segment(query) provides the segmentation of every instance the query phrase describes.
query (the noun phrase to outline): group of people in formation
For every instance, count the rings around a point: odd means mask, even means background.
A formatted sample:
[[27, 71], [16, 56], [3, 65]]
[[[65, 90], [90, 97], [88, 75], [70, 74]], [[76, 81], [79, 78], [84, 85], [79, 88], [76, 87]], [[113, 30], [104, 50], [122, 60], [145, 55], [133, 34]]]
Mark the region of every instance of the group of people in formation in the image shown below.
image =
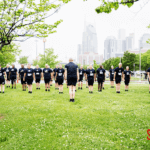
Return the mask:
[[[35, 80], [37, 90], [40, 90], [40, 84], [41, 80], [44, 80], [45, 84], [45, 91], [50, 91], [50, 86], [52, 86], [53, 78], [55, 81], [55, 89], [59, 89], [59, 94], [63, 94], [63, 86], [64, 80], [66, 80], [67, 88], [69, 87], [70, 102], [74, 102], [75, 100], [76, 85], [78, 82], [78, 89], [83, 89], [83, 79], [85, 76], [86, 84], [86, 88], [89, 88], [89, 93], [93, 93], [93, 89], [94, 81], [96, 81], [97, 79], [98, 85], [98, 92], [102, 92], [102, 89], [104, 89], [104, 84], [106, 76], [106, 72], [102, 65], [95, 71], [91, 65], [85, 70], [84, 70], [82, 65], [79, 70], [78, 66], [74, 63], [73, 64], [73, 59], [71, 58], [70, 57], [69, 62], [66, 66], [65, 64], [65, 69], [63, 69], [61, 64], [57, 65], [55, 69], [53, 70], [46, 64], [44, 69], [43, 70], [37, 65], [35, 69], [32, 69], [30, 64], [27, 65], [27, 68], [24, 67], [23, 63], [18, 71], [14, 64], [13, 64], [11, 68], [7, 64], [6, 68], [2, 68], [0, 64], [0, 93], [4, 93], [5, 86], [5, 77], [6, 79], [6, 88], [10, 87], [10, 82], [11, 80], [11, 88], [17, 89], [16, 88], [16, 81], [17, 79], [21, 81], [23, 91], [26, 91], [27, 86], [28, 88], [28, 93], [32, 93], [32, 88], [33, 80]], [[120, 62], [118, 67], [114, 69], [112, 65], [109, 73], [111, 88], [114, 88], [114, 80], [116, 83], [116, 93], [120, 93], [120, 85], [122, 80], [124, 81], [125, 85], [125, 91], [128, 91], [130, 81], [131, 77], [131, 71], [130, 71], [128, 66], [127, 65], [126, 70], [124, 70], [121, 63]], [[148, 76], [150, 77], [150, 68], [146, 71], [148, 72]], [[149, 86], [149, 90], [150, 92], [150, 88]]]

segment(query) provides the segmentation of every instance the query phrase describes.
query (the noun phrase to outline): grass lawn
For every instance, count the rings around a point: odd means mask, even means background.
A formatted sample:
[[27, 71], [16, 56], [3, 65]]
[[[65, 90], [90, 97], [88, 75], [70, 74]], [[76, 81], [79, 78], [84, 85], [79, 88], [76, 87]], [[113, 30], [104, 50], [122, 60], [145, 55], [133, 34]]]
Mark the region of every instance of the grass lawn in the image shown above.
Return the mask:
[[[134, 80], [139, 81], [140, 79], [139, 77], [133, 77], [132, 75], [131, 80]], [[141, 78], [142, 81], [146, 81], [148, 80], [143, 77]], [[110, 79], [108, 78], [106, 78], [106, 81], [110, 81]]]
[[53, 86], [50, 93], [44, 91], [44, 84], [41, 85], [41, 90], [36, 90], [34, 85], [33, 95], [26, 92], [21, 91], [21, 85], [19, 84], [16, 89], [6, 89], [5, 94], [0, 93], [0, 150], [34, 150], [44, 150], [42, 149], [51, 150], [82, 150], [87, 149], [91, 150], [108, 149], [118, 150], [123, 149], [134, 149], [150, 150], [150, 141], [147, 140], [147, 129], [150, 129], [150, 95], [148, 91], [148, 85], [142, 84], [140, 85], [131, 83], [129, 92], [124, 92], [124, 86], [122, 83], [121, 94], [116, 94], [115, 89], [111, 89], [109, 84], [105, 85], [105, 90], [101, 93], [97, 93], [97, 86], [95, 83], [93, 95], [88, 93], [88, 89], [78, 90], [76, 93], [75, 103], [69, 103], [69, 92], [64, 84], [64, 94], [58, 94], [58, 90], [56, 91]]

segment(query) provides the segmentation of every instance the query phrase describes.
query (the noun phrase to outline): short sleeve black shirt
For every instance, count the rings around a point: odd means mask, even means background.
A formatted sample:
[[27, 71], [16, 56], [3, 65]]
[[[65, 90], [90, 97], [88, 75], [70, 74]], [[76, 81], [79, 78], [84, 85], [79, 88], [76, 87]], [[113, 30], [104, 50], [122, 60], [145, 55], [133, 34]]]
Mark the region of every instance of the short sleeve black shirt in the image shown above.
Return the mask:
[[54, 70], [53, 68], [54, 76], [55, 76], [58, 69], [59, 68], [55, 68]]
[[63, 69], [58, 68], [57, 71], [57, 76], [58, 78], [62, 78], [64, 74], [64, 69], [62, 68]]
[[148, 68], [147, 72], [149, 72], [150, 74], [150, 68]]
[[27, 79], [32, 79], [33, 77], [34, 69], [30, 68], [31, 69], [28, 68], [25, 70]]
[[85, 70], [83, 69], [79, 69], [79, 73], [80, 77], [83, 77], [85, 72]]
[[93, 69], [88, 69], [87, 72], [88, 78], [94, 78], [95, 70]]
[[42, 69], [40, 68], [37, 69], [37, 68], [34, 69], [35, 77], [37, 78], [41, 78], [41, 75]]
[[8, 69], [6, 66], [5, 70], [7, 75], [9, 75], [10, 70], [10, 66]]
[[102, 69], [98, 68], [97, 71], [98, 78], [104, 78], [105, 73], [105, 69]]
[[110, 72], [110, 76], [114, 76], [115, 69], [110, 69], [109, 72]]
[[78, 66], [72, 62], [68, 63], [65, 67], [67, 70], [67, 75], [68, 77], [72, 77], [76, 78], [77, 76], [77, 70]]
[[128, 71], [126, 70], [124, 71], [125, 77], [125, 79], [130, 79], [130, 77], [131, 71], [129, 69]]
[[25, 68], [20, 68], [19, 71], [21, 78], [25, 77], [24, 76], [24, 72], [25, 74], [26, 70]]
[[5, 69], [1, 68], [0, 71], [0, 77], [1, 79], [4, 75]]
[[46, 79], [52, 78], [51, 77], [50, 73], [53, 71], [49, 68], [44, 68], [43, 71], [45, 80]]
[[11, 68], [10, 71], [11, 72], [11, 76], [16, 76], [17, 69], [15, 68]]
[[117, 67], [116, 69], [115, 67], [116, 77], [117, 78], [121, 78], [122, 76], [122, 72], [123, 74], [124, 70], [121, 66], [121, 68]]

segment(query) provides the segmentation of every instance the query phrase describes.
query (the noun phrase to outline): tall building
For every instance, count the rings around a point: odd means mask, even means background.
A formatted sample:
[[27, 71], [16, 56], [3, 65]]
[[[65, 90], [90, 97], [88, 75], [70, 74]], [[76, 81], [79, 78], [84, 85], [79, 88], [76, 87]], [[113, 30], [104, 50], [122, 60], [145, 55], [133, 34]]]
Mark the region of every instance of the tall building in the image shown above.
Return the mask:
[[83, 31], [82, 46], [83, 49], [82, 50], [83, 53], [88, 52], [92, 52], [97, 53], [98, 52], [97, 45], [98, 45], [97, 42], [97, 36], [96, 31], [94, 27], [95, 26], [88, 24], [90, 25], [86, 26], [86, 29], [84, 33]]
[[125, 40], [126, 34], [126, 33], [125, 29], [119, 29], [118, 35], [118, 39], [121, 40]]
[[106, 60], [112, 57], [115, 57], [115, 54], [117, 50], [117, 41], [115, 37], [111, 36], [109, 36], [109, 38], [108, 36], [104, 42], [104, 60]]
[[146, 49], [148, 49], [146, 50], [150, 49], [150, 44], [145, 41], [149, 41], [147, 40], [150, 39], [150, 34], [142, 34], [144, 35], [140, 38], [139, 43], [139, 48], [143, 47], [141, 48]]
[[104, 60], [106, 60], [110, 58], [117, 57], [122, 57], [124, 53], [126, 50], [126, 41], [125, 37], [126, 33], [125, 29], [119, 29], [118, 34], [118, 39], [114, 38], [116, 37], [111, 36], [107, 37], [105, 41], [104, 42]]
[[[116, 38], [112, 36], [107, 37], [105, 41], [104, 42], [104, 60], [106, 60], [110, 58], [117, 57], [122, 57], [125, 51], [130, 51], [128, 52], [138, 54], [141, 49], [141, 53], [145, 53], [148, 50], [150, 50], [150, 44], [146, 42], [150, 39], [150, 34], [142, 34], [144, 35], [140, 38], [139, 43], [139, 47], [135, 49], [135, 34], [133, 33], [129, 34], [129, 36], [127, 37], [125, 37], [125, 31], [124, 29], [120, 29], [118, 32], [118, 37], [117, 41]], [[114, 46], [113, 44], [114, 42]]]
[[126, 37], [126, 50], [134, 49], [134, 38], [131, 34], [130, 36]]
[[96, 30], [94, 26], [90, 24], [87, 25], [85, 21], [85, 25], [82, 39], [82, 44], [80, 45], [78, 45], [77, 55], [77, 59], [78, 63], [83, 64], [81, 65], [86, 64], [84, 65], [93, 63], [93, 60], [96, 60], [97, 63], [100, 63], [100, 55], [98, 55], [98, 48], [97, 35]]

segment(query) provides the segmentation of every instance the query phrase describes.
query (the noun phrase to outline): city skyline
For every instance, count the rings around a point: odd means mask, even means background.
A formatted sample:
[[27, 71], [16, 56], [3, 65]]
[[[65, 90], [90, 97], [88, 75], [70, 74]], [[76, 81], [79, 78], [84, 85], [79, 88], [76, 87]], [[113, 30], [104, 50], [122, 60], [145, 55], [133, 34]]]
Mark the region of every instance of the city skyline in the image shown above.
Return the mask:
[[[57, 29], [57, 33], [51, 34], [46, 39], [45, 48], [53, 48], [55, 53], [59, 56], [58, 60], [62, 60], [63, 61], [68, 62], [69, 57], [76, 57], [77, 53], [77, 45], [82, 43], [82, 33], [84, 29], [84, 19], [86, 15], [86, 21], [90, 23], [94, 21], [96, 25], [98, 44], [98, 54], [104, 54], [104, 42], [106, 38], [110, 35], [114, 36], [118, 39], [118, 29], [122, 28], [126, 29], [126, 35], [129, 35], [129, 33], [135, 33], [135, 47], [138, 47], [138, 41], [144, 33], [150, 33], [150, 29], [146, 28], [150, 24], [150, 20], [148, 14], [150, 10], [149, 9], [150, 3], [146, 4], [142, 10], [137, 14], [131, 12], [134, 10], [139, 10], [141, 2], [136, 3], [133, 7], [129, 8], [125, 6], [121, 6], [117, 11], [114, 11], [110, 14], [97, 14], [94, 9], [100, 4], [99, 1], [93, 3], [93, 1], [89, 0], [85, 2], [78, 0], [72, 1], [62, 7], [59, 12], [54, 15], [48, 19], [45, 20], [46, 23], [52, 24], [58, 20], [63, 19], [63, 22], [59, 25]], [[36, 43], [34, 38], [32, 38], [23, 43], [20, 43], [22, 51], [21, 56], [29, 56], [29, 60], [32, 60], [36, 58]], [[39, 40], [38, 38], [37, 47], [37, 54], [42, 53], [43, 55], [44, 48], [43, 39]], [[76, 11], [76, 7], [78, 7], [78, 11]]]
[[146, 33], [145, 33], [139, 38], [138, 43], [139, 43], [137, 48], [136, 46], [135, 48], [135, 35], [134, 33], [130, 33], [130, 34], [126, 36], [126, 30], [124, 29], [119, 29], [118, 32], [118, 39], [114, 36], [109, 36], [105, 39], [104, 44], [104, 61], [110, 58], [117, 57], [122, 57], [125, 51], [128, 51], [133, 53], [135, 53], [133, 52], [138, 53], [141, 48], [143, 50], [140, 52], [144, 52], [143, 53], [150, 49], [150, 44], [146, 43], [146, 40], [147, 42], [149, 38], [150, 40], [150, 34]]
[[[97, 63], [99, 63], [103, 61], [103, 58], [102, 59], [98, 53], [98, 42], [97, 38], [96, 25], [91, 23], [87, 23], [85, 18], [84, 25], [84, 32], [82, 34], [82, 44], [78, 44], [77, 55], [77, 63], [81, 64], [82, 65], [93, 64], [93, 60], [96, 60]], [[100, 60], [101, 58], [102, 60]]]

